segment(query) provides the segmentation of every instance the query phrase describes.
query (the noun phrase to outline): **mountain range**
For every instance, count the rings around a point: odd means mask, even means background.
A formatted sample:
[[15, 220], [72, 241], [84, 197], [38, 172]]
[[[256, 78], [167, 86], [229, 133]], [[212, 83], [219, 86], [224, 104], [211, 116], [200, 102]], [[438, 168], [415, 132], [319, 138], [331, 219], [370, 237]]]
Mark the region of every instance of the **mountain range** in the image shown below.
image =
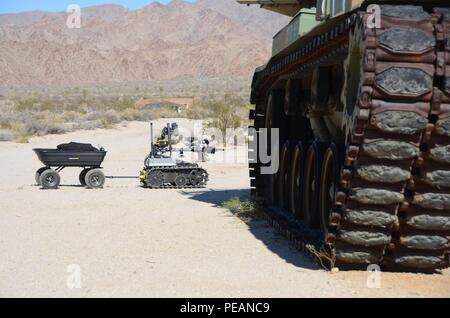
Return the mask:
[[251, 76], [255, 67], [264, 64], [270, 56], [272, 36], [289, 21], [284, 17], [258, 8], [239, 5], [233, 0], [199, 0], [194, 3], [175, 0], [166, 5], [154, 2], [138, 10], [132, 10], [116, 5], [103, 5], [81, 9], [81, 29], [68, 28], [66, 24], [69, 13], [53, 13], [39, 11], [0, 15], [0, 86], [10, 87], [45, 86], [70, 86], [134, 81], [169, 80], [196, 78], [226, 78]]

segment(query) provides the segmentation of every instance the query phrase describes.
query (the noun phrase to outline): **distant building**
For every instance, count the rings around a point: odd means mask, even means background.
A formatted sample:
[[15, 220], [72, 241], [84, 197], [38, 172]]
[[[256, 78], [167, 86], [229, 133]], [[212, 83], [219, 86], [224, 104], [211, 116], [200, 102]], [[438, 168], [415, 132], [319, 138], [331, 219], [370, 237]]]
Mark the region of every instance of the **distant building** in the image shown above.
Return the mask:
[[193, 106], [195, 99], [192, 95], [187, 97], [171, 97], [167, 98], [159, 97], [142, 97], [135, 103], [135, 107], [138, 109], [154, 108], [158, 108], [170, 106], [176, 107], [176, 109], [180, 112], [184, 110], [187, 110]]

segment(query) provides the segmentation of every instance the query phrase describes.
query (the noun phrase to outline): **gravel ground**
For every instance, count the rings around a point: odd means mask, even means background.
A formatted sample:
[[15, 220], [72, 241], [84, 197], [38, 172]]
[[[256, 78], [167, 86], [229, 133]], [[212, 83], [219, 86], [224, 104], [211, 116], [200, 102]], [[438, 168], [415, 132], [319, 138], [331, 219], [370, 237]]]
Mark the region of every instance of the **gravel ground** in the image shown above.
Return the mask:
[[[149, 147], [148, 126], [144, 123], [128, 123], [126, 127], [109, 130], [83, 131], [64, 135], [33, 138], [29, 144], [0, 143], [0, 165], [3, 169], [0, 184], [0, 297], [275, 297], [450, 297], [450, 271], [432, 275], [400, 273], [382, 273], [380, 278], [381, 288], [369, 288], [367, 284], [369, 274], [365, 272], [348, 272], [328, 273], [319, 268], [263, 222], [257, 222], [247, 225], [217, 205], [228, 198], [248, 193], [248, 176], [245, 163], [222, 164], [217, 162], [204, 164], [212, 177], [207, 189], [186, 191], [168, 190], [155, 191], [140, 188], [137, 180], [108, 180], [103, 190], [87, 190], [76, 185], [79, 171], [74, 169], [62, 172], [62, 186], [59, 190], [45, 191], [34, 185], [34, 173], [41, 165], [30, 149], [37, 147], [53, 147], [60, 143], [72, 141], [89, 142], [103, 145], [109, 152], [104, 164], [106, 175], [137, 175]], [[178, 120], [181, 125], [191, 125], [189, 122]], [[157, 124], [158, 130], [164, 121]]]

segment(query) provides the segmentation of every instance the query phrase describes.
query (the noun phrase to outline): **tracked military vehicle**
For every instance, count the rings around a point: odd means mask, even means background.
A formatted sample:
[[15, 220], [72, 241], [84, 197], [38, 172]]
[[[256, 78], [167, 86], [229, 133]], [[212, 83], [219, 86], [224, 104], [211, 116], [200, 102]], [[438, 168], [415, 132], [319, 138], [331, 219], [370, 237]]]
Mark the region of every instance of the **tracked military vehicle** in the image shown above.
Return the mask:
[[151, 149], [150, 153], [144, 160], [144, 167], [140, 174], [141, 183], [145, 188], [160, 189], [174, 189], [197, 188], [204, 188], [209, 180], [209, 176], [206, 170], [202, 169], [198, 164], [187, 162], [172, 157], [172, 127], [168, 123], [167, 128], [168, 145], [170, 154], [167, 158], [163, 153], [156, 151], [159, 145], [155, 145], [153, 141], [153, 124], [151, 124]]
[[[368, 264], [377, 264], [388, 268], [412, 271], [432, 271], [449, 266], [450, 208], [450, 2], [443, 1], [286, 0], [238, 0], [243, 4], [260, 4], [263, 8], [293, 17], [292, 21], [275, 36], [273, 43], [273, 55], [267, 64], [257, 69], [252, 82], [251, 101], [256, 107], [250, 114], [258, 140], [262, 138], [270, 140], [270, 129], [279, 128], [279, 145], [272, 145], [269, 151], [280, 151], [278, 173], [267, 175], [260, 173], [265, 165], [259, 157], [249, 161], [252, 192], [266, 199], [266, 205], [273, 207], [275, 224], [303, 247], [312, 240], [307, 233], [319, 233], [319, 243], [329, 255], [330, 264], [343, 268], [366, 268]], [[259, 149], [250, 149], [252, 155]]]

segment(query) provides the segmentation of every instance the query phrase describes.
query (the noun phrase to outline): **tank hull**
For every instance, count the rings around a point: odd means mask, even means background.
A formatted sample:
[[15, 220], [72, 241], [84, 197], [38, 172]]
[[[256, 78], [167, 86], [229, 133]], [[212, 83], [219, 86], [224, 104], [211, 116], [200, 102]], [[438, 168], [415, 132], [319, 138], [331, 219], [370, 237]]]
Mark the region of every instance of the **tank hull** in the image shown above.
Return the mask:
[[[279, 154], [279, 169], [274, 175], [260, 173], [267, 164], [252, 156], [259, 150], [250, 148], [250, 174], [253, 193], [264, 198], [268, 207], [273, 211], [273, 222], [305, 249], [315, 246], [321, 261], [330, 267], [359, 268], [375, 264], [391, 269], [426, 272], [448, 267], [450, 224], [450, 12], [442, 0], [439, 6], [410, 6], [402, 4], [381, 7], [381, 24], [375, 28], [370, 24], [371, 14], [365, 11], [355, 11], [342, 15], [318, 26], [272, 58], [266, 66], [258, 69], [254, 75], [251, 100], [255, 108], [250, 114], [257, 142], [268, 137], [263, 131], [279, 129], [279, 141], [275, 147]], [[320, 233], [311, 237], [304, 233]]]

